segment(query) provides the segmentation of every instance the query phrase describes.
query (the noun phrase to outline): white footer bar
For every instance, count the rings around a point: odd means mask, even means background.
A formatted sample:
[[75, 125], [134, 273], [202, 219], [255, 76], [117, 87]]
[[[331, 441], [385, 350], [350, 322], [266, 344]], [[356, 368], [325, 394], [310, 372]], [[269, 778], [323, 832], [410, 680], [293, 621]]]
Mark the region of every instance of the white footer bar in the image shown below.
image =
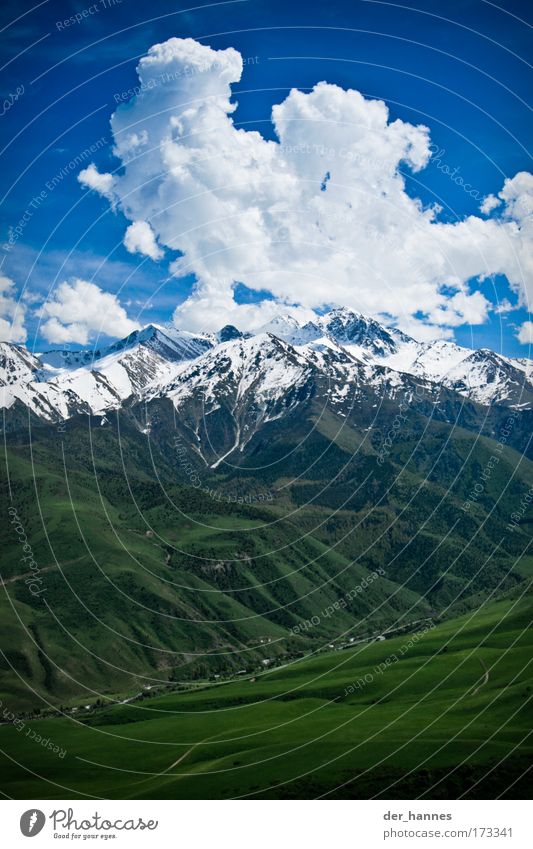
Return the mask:
[[[453, 847], [478, 847], [532, 849], [530, 803], [523, 801], [231, 801], [173, 801], [149, 800], [127, 801], [6, 801], [0, 803], [2, 842], [5, 847], [80, 845], [128, 847], [175, 847], [223, 849], [327, 849], [340, 846], [344, 849], [373, 849], [377, 847], [403, 847], [424, 849], [428, 846]], [[33, 836], [36, 843], [28, 843]]]

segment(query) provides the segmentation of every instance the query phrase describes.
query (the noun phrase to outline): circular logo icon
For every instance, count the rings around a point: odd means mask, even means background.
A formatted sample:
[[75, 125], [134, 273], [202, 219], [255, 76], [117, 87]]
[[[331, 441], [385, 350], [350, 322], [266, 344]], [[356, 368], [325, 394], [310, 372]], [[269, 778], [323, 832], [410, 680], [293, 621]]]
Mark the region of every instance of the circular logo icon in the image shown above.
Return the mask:
[[20, 828], [23, 835], [27, 837], [32, 837], [40, 833], [45, 824], [46, 818], [44, 813], [37, 809], [30, 809], [23, 813], [20, 819]]

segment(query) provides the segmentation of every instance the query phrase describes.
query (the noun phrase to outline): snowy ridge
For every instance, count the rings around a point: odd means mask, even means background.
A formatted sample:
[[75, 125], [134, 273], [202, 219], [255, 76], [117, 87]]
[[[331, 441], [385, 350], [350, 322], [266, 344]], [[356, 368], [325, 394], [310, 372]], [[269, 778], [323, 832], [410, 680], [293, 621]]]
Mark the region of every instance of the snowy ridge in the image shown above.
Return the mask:
[[[220, 344], [193, 362], [176, 367], [173, 379], [166, 385], [154, 385], [146, 394], [145, 398], [168, 397], [180, 415], [180, 421], [194, 436], [195, 449], [207, 465], [215, 468], [236, 449], [242, 452], [259, 429], [265, 424], [281, 417], [297, 406], [304, 396], [311, 368], [306, 359], [287, 343], [271, 334], [264, 333], [251, 337], [240, 337]], [[202, 451], [201, 432], [210, 416], [219, 422], [209, 429], [214, 433], [207, 442], [214, 443], [219, 429], [224, 450], [215, 451], [216, 461], [210, 461]], [[216, 447], [210, 444], [208, 450]]]
[[140, 398], [145, 388], [155, 381], [169, 379], [174, 371], [174, 363], [195, 359], [211, 348], [213, 343], [206, 338], [172, 328], [149, 325], [102, 350], [68, 351], [52, 351], [34, 355], [23, 347], [1, 343], [0, 371], [1, 408], [10, 408], [17, 400], [41, 418], [51, 421], [63, 419], [80, 412], [99, 414], [118, 407], [130, 397]]
[[305, 335], [309, 337], [316, 328], [312, 344], [319, 345], [334, 341], [355, 358], [366, 364], [385, 367], [394, 371], [438, 383], [482, 405], [501, 404], [522, 409], [533, 406], [533, 361], [524, 358], [513, 360], [486, 349], [472, 350], [444, 340], [420, 343], [395, 328], [385, 327], [375, 320], [343, 308], [334, 310], [317, 319], [316, 323], [299, 326], [292, 317], [280, 317], [278, 324], [285, 338], [296, 346], [300, 346]]
[[[311, 392], [323, 392], [334, 406], [342, 407], [347, 398], [354, 398], [366, 386], [386, 397], [408, 391], [412, 378], [435, 388], [444, 387], [485, 406], [496, 404], [523, 410], [533, 408], [533, 361], [507, 358], [485, 349], [474, 351], [446, 341], [420, 343], [396, 329], [347, 309], [336, 309], [303, 325], [290, 316], [279, 316], [254, 335], [228, 325], [212, 336], [195, 334], [169, 326], [150, 325], [105, 348], [80, 351], [53, 351], [33, 355], [24, 346], [0, 343], [0, 406], [6, 410], [19, 403], [46, 421], [58, 421], [82, 412], [99, 415], [123, 405], [167, 396], [176, 408], [209, 412], [223, 408], [234, 418], [241, 446], [261, 424], [284, 415]], [[200, 425], [197, 412], [190, 423], [195, 433]]]

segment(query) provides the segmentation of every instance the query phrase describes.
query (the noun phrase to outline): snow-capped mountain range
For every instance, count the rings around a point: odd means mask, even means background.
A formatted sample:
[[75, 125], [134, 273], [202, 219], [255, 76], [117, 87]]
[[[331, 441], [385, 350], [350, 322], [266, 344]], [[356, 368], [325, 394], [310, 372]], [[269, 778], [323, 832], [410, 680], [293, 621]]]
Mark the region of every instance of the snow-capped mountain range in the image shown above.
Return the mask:
[[298, 400], [316, 389], [318, 379], [325, 399], [338, 410], [363, 387], [371, 387], [375, 394], [393, 398], [398, 393], [411, 393], [415, 384], [423, 385], [427, 393], [436, 395], [443, 387], [484, 406], [500, 405], [521, 410], [533, 408], [533, 360], [508, 358], [487, 350], [471, 350], [447, 341], [420, 343], [398, 330], [347, 309], [336, 309], [303, 325], [290, 316], [280, 316], [253, 335], [227, 325], [217, 334], [195, 334], [166, 325], [150, 325], [107, 347], [96, 350], [31, 353], [23, 346], [0, 343], [0, 407], [6, 410], [28, 408], [44, 421], [56, 422], [80, 413], [102, 415], [125, 404], [167, 397], [178, 411], [191, 402], [202, 407], [203, 412], [212, 412], [222, 403], [245, 411], [236, 423], [235, 438], [241, 445], [246, 441], [247, 418], [251, 409], [254, 420], [278, 418]]

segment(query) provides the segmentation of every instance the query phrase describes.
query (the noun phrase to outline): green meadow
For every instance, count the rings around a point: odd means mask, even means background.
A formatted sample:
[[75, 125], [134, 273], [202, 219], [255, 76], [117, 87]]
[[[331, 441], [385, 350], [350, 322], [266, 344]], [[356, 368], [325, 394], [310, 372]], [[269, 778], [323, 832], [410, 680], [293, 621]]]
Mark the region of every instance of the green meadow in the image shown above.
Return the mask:
[[1, 781], [5, 795], [16, 798], [308, 798], [326, 795], [330, 798], [458, 798], [492, 798], [509, 792], [512, 798], [527, 796], [527, 773], [533, 751], [530, 729], [532, 685], [532, 597], [524, 581], [497, 601], [486, 600], [476, 611], [382, 641], [362, 643], [347, 650], [325, 651], [258, 674], [192, 684], [180, 690], [167, 683], [127, 703], [69, 707], [67, 716], [29, 717], [13, 722], [5, 710], [0, 729]]

